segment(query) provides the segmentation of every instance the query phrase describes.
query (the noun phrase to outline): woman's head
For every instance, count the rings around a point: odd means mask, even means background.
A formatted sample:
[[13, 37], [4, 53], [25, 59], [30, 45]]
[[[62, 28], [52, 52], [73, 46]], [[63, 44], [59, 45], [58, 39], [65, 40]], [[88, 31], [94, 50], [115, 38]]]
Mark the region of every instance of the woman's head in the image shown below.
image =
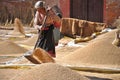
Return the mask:
[[38, 10], [36, 11], [43, 12], [45, 9], [45, 4], [44, 6], [45, 2], [41, 1], [38, 1], [36, 2], [34, 7], [36, 7], [34, 8]]
[[46, 6], [44, 4], [46, 3], [43, 1], [38, 1], [36, 2], [34, 7], [37, 9], [38, 8], [44, 8]]

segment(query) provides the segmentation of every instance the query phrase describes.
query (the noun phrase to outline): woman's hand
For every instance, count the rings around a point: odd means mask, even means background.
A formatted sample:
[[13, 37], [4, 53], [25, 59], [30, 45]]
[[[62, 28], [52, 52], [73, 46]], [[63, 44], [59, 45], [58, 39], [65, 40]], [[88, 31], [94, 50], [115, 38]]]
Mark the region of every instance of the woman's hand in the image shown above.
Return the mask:
[[50, 28], [46, 27], [39, 26], [38, 29], [41, 30], [48, 30]]
[[40, 30], [42, 30], [42, 26], [40, 26], [36, 27]]

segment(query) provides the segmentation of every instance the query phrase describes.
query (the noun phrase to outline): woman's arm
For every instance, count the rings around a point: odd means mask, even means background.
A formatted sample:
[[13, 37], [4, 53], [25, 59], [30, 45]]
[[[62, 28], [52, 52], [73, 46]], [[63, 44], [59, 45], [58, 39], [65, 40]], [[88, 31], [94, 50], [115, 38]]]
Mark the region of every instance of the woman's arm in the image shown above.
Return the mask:
[[36, 12], [34, 20], [34, 26], [36, 29], [40, 29], [41, 27], [39, 19], [39, 14], [40, 13]]

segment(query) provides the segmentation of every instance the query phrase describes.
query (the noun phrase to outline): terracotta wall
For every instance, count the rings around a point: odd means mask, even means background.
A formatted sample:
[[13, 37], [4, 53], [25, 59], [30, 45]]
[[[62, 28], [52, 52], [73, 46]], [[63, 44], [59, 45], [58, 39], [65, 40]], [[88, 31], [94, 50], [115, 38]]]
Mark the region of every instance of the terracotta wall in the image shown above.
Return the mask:
[[47, 5], [51, 6], [55, 5], [59, 5], [59, 1], [57, 0], [42, 0], [45, 1]]
[[[104, 0], [104, 13], [102, 14], [104, 14], [103, 18], [104, 16], [103, 20], [104, 19], [103, 21], [108, 24], [111, 25], [112, 25], [115, 20], [120, 16], [120, 0]], [[28, 8], [29, 10], [31, 6], [31, 3], [23, 3], [23, 2], [19, 4], [7, 2], [8, 1], [21, 1], [19, 0], [0, 0], [0, 12], [1, 12], [3, 13], [0, 13], [0, 18], [2, 19], [4, 20], [1, 20], [5, 22], [6, 20], [3, 19], [3, 16], [6, 17], [10, 17], [6, 14], [4, 14], [3, 11], [8, 12], [9, 14], [10, 15], [12, 16], [13, 14], [10, 14], [10, 13], [14, 13], [15, 11], [19, 12], [20, 10], [23, 10], [22, 12], [21, 14], [25, 14], [27, 12], [24, 12], [28, 10], [28, 12], [29, 12]], [[60, 7], [61, 11], [62, 9], [63, 17], [70, 17], [70, 0], [42, 0], [44, 1], [49, 5], [51, 6], [56, 4]], [[24, 0], [27, 1], [39, 1], [37, 0]], [[13, 10], [18, 7], [22, 7], [24, 8], [20, 8], [16, 10]], [[26, 16], [24, 15], [19, 17], [24, 18], [24, 16], [27, 17], [27, 14]], [[9, 11], [5, 11], [5, 9], [6, 7], [6, 10], [10, 10]], [[17, 7], [14, 6], [17, 5]], [[33, 3], [32, 6], [34, 5]], [[25, 10], [22, 9], [27, 9]], [[2, 14], [2, 18], [1, 17]], [[3, 2], [5, 3], [2, 3]]]
[[107, 24], [112, 25], [115, 20], [120, 16], [120, 0], [106, 0], [106, 14], [105, 19], [106, 17], [106, 23], [109, 23]]
[[0, 1], [0, 23], [6, 23], [8, 19], [8, 23], [9, 22], [12, 20], [13, 23], [14, 21], [14, 20], [16, 17], [21, 19], [22, 21], [22, 22], [26, 23], [30, 23], [31, 19], [32, 21], [33, 15], [32, 17], [33, 9], [32, 3], [34, 2], [31, 1], [23, 1], [9, 0], [3, 0], [5, 1]]
[[[23, 0], [25, 1], [21, 0], [0, 0], [0, 24], [3, 24], [7, 22], [7, 21], [10, 22], [11, 22], [11, 19], [13, 24], [14, 20], [16, 17], [21, 19], [24, 24], [29, 24], [33, 18], [34, 16], [35, 11], [34, 6], [35, 2], [39, 0]], [[52, 6], [56, 4], [57, 5], [59, 5], [59, 1], [57, 0], [43, 0], [41, 1], [45, 1], [47, 5], [48, 5]]]
[[60, 7], [62, 11], [63, 15], [63, 17], [70, 17], [70, 0], [59, 0]]
[[[103, 18], [104, 20], [103, 21], [109, 25], [112, 25], [114, 21], [118, 18], [119, 15], [120, 17], [120, 0], [104, 0], [104, 9], [103, 13], [104, 11], [103, 15], [104, 14]], [[61, 10], [63, 11], [63, 17], [70, 17], [70, 0], [59, 0]]]

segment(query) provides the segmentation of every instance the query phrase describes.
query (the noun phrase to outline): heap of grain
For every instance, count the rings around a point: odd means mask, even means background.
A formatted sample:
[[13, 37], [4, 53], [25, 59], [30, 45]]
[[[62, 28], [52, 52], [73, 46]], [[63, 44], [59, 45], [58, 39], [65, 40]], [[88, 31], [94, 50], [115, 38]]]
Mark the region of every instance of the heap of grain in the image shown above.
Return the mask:
[[0, 43], [0, 54], [4, 55], [7, 54], [14, 54], [23, 53], [27, 51], [25, 48], [21, 47], [20, 46], [16, 44], [11, 41], [3, 41], [1, 42]]
[[0, 41], [3, 41], [1, 38]]
[[7, 34], [14, 36], [22, 36], [20, 35], [25, 36], [25, 32], [21, 21], [19, 20], [21, 19], [15, 18], [14, 22], [14, 26], [15, 26], [13, 31]]
[[13, 77], [19, 73], [24, 71], [25, 70], [27, 69], [0, 69], [0, 80], [10, 80], [11, 78], [12, 77]]
[[71, 70], [72, 69], [66, 68], [64, 67], [54, 63], [43, 63], [43, 64], [36, 66], [31, 69], [27, 71], [25, 71], [19, 74], [13, 78], [9, 80], [89, 80], [89, 79], [81, 75], [76, 72]]
[[17, 42], [17, 43], [30, 46], [34, 46], [37, 40], [38, 36], [39, 35], [33, 35], [32, 37], [26, 40]]
[[85, 47], [81, 48], [66, 56], [61, 59], [63, 63], [72, 65], [76, 66], [74, 65], [79, 66], [83, 65], [86, 66], [94, 66], [101, 67], [99, 66], [104, 67], [111, 67], [109, 68], [113, 67], [120, 68], [120, 48], [113, 45], [112, 46], [112, 42], [114, 39], [114, 33], [115, 35], [114, 30], [112, 33], [111, 31], [109, 35], [109, 33], [105, 35], [108, 37], [104, 38], [105, 36], [104, 34], [103, 38], [105, 39], [102, 39], [102, 37], [98, 39], [95, 40], [97, 41], [94, 41], [89, 44]]
[[96, 39], [92, 41], [96, 41], [106, 39], [108, 40], [109, 38], [109, 41], [113, 41], [113, 40], [115, 37], [115, 32], [118, 30], [116, 29], [115, 29], [111, 31], [98, 36], [99, 37], [95, 38]]

